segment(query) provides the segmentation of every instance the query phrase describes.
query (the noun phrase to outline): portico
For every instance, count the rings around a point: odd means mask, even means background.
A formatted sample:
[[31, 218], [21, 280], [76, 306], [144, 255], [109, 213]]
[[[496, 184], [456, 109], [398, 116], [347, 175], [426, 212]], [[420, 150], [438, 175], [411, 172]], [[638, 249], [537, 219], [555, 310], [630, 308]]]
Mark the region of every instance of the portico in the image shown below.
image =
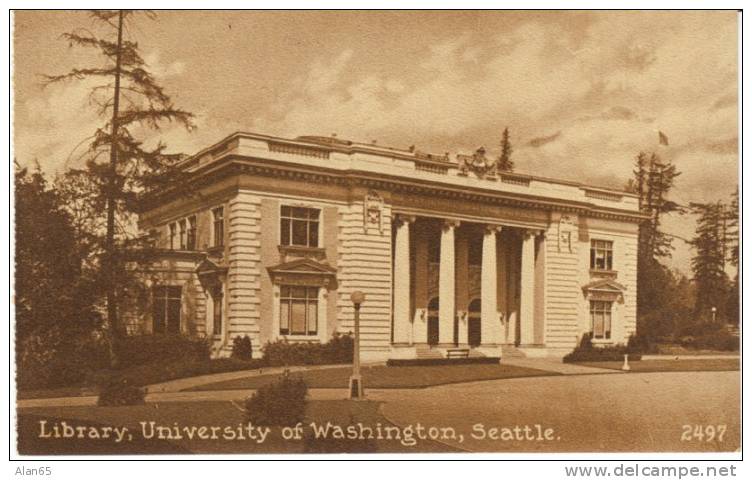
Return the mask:
[[500, 222], [480, 222], [396, 213], [393, 219], [393, 329], [392, 348], [396, 357], [413, 357], [421, 351], [433, 350], [442, 355], [449, 349], [466, 349], [478, 355], [499, 356], [503, 345], [535, 345], [534, 321], [536, 236], [540, 231], [504, 225]]

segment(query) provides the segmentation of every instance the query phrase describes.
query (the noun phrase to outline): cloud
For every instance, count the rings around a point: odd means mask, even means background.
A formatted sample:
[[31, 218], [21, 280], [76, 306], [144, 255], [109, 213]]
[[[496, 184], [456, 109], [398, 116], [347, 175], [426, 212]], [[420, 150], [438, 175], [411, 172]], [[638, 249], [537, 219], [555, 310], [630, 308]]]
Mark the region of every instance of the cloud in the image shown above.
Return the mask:
[[534, 148], [538, 148], [542, 146], [555, 141], [561, 136], [562, 132], [559, 131], [551, 135], [533, 138], [526, 144]]

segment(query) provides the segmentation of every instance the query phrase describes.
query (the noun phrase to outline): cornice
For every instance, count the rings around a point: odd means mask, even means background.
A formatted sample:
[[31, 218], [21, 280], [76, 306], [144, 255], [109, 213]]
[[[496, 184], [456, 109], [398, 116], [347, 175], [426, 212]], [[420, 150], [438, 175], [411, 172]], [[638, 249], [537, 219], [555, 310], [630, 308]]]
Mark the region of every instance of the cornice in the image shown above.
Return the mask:
[[[273, 178], [280, 178], [317, 184], [387, 190], [392, 192], [421, 194], [445, 198], [481, 202], [519, 208], [526, 208], [583, 214], [592, 217], [638, 223], [649, 217], [640, 213], [599, 206], [589, 202], [554, 199], [532, 195], [504, 192], [490, 192], [481, 188], [456, 186], [422, 179], [407, 179], [390, 175], [357, 170], [341, 170], [290, 164], [267, 159], [259, 159], [231, 154], [193, 171], [194, 179], [189, 181], [187, 187], [192, 188], [200, 188], [228, 177], [248, 174]], [[155, 203], [168, 201], [182, 194], [174, 189], [162, 194], [145, 199], [145, 210]]]

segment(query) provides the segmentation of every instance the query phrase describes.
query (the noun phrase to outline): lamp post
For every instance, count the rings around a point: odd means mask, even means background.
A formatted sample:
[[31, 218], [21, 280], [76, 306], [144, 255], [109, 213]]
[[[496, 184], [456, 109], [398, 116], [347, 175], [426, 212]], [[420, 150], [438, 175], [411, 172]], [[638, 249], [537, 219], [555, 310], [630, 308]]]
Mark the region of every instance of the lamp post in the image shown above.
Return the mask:
[[714, 305], [711, 309], [712, 315], [712, 323], [715, 324], [716, 322], [716, 315], [717, 309]]
[[353, 372], [349, 380], [350, 399], [363, 399], [363, 389], [360, 371], [360, 360], [359, 356], [360, 338], [359, 326], [360, 306], [365, 300], [365, 294], [360, 291], [355, 291], [351, 294], [351, 298], [354, 308], [354, 340], [353, 363]]

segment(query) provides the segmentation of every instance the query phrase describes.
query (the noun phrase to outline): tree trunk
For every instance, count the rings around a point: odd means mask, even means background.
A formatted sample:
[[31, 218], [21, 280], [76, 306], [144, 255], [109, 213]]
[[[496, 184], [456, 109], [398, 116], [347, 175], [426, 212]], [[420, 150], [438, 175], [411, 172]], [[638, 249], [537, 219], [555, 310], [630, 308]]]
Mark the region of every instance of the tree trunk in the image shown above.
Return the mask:
[[118, 17], [118, 36], [116, 56], [113, 110], [111, 125], [110, 171], [107, 192], [107, 223], [104, 272], [106, 281], [107, 299], [107, 321], [108, 345], [111, 367], [117, 367], [118, 360], [115, 348], [118, 332], [115, 278], [116, 263], [115, 250], [115, 224], [117, 165], [118, 157], [118, 127], [122, 47], [123, 29], [123, 11], [120, 9]]

